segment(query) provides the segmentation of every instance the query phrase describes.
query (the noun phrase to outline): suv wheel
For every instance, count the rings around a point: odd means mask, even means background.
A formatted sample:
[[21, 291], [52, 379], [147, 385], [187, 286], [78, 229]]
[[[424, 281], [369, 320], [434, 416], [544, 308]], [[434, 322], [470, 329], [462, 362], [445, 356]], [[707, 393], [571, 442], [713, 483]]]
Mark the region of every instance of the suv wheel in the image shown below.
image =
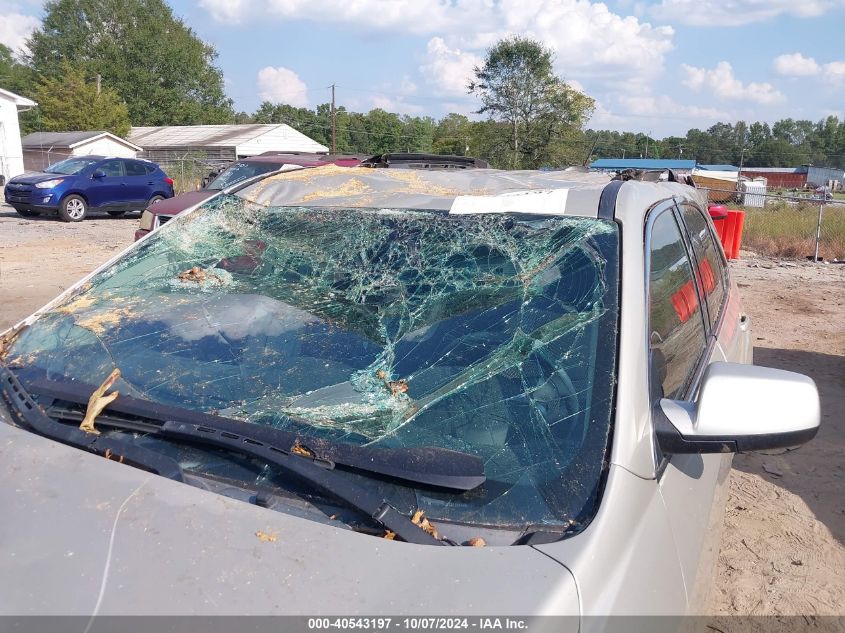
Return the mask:
[[165, 199], [164, 196], [159, 195], [155, 195], [150, 198], [150, 199], [148, 203], [145, 208], [148, 209], [154, 204], [161, 201]]
[[81, 196], [75, 195], [70, 195], [63, 199], [58, 212], [61, 219], [66, 222], [76, 222], [84, 219], [87, 212], [87, 205], [85, 201]]

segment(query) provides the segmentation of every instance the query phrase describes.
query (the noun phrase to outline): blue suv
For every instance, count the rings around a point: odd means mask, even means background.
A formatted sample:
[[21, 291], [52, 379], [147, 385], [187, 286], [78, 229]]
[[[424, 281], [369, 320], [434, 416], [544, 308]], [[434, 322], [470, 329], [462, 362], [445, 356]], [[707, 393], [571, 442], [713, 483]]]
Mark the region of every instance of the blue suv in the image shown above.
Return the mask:
[[92, 156], [81, 156], [67, 159], [49, 166], [43, 172], [27, 173], [11, 179], [5, 186], [5, 201], [24, 217], [29, 217], [43, 213], [57, 213], [62, 220], [69, 222], [83, 220], [90, 210], [100, 210], [116, 216], [135, 210], [141, 211], [154, 202], [174, 196], [173, 181], [155, 164], [146, 160]]

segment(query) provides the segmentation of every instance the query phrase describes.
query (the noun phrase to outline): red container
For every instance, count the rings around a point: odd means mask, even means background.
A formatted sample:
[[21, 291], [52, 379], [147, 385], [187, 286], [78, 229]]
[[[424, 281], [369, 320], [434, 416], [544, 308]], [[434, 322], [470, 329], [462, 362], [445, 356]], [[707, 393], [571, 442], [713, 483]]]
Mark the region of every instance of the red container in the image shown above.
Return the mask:
[[[720, 220], [714, 220], [714, 226], [718, 234], [727, 258], [730, 259], [738, 259], [744, 223], [745, 212], [741, 210], [729, 209], [725, 218]], [[711, 216], [715, 215], [711, 211]]]

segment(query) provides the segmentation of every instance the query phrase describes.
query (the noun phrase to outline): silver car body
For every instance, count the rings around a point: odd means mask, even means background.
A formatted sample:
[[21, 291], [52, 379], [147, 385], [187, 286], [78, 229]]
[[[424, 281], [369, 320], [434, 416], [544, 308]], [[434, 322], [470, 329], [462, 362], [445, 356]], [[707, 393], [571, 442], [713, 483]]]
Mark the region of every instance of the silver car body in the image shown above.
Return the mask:
[[[143, 472], [54, 442], [7, 424], [0, 424], [0, 508], [0, 613], [8, 615], [47, 614], [99, 615], [120, 614], [398, 614], [531, 615], [686, 614], [705, 610], [720, 533], [731, 455], [677, 455], [661, 466], [656, 454], [647, 371], [648, 270], [644, 237], [650, 213], [678, 201], [704, 203], [695, 189], [676, 183], [608, 182], [608, 178], [576, 172], [503, 172], [480, 170], [453, 173], [327, 168], [274, 176], [244, 189], [237, 195], [267, 204], [327, 206], [450, 209], [466, 213], [482, 211], [573, 214], [594, 217], [607, 212], [606, 191], [618, 188], [609, 212], [621, 228], [621, 283], [618, 370], [611, 454], [598, 514], [583, 532], [556, 542], [510, 547], [430, 547], [374, 538], [250, 504]], [[716, 337], [709, 343], [698, 377], [709, 361], [751, 362], [750, 326], [732, 281]], [[30, 324], [83, 287], [85, 278], [21, 324]], [[170, 221], [161, 231], [179, 231], [182, 220], [200, 209]], [[354, 178], [365, 185], [363, 194], [347, 186]], [[0, 404], [0, 417], [9, 419], [9, 412]], [[120, 255], [91, 275], [112, 266]]]

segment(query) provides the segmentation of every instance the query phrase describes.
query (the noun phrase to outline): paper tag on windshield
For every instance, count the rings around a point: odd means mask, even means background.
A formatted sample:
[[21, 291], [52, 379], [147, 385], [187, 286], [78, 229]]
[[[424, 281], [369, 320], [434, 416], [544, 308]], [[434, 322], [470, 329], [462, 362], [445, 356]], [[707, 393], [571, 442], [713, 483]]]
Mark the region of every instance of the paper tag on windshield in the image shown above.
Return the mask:
[[564, 214], [568, 190], [563, 189], [536, 190], [512, 192], [495, 195], [466, 195], [456, 197], [450, 208], [449, 214], [517, 213], [559, 215]]

